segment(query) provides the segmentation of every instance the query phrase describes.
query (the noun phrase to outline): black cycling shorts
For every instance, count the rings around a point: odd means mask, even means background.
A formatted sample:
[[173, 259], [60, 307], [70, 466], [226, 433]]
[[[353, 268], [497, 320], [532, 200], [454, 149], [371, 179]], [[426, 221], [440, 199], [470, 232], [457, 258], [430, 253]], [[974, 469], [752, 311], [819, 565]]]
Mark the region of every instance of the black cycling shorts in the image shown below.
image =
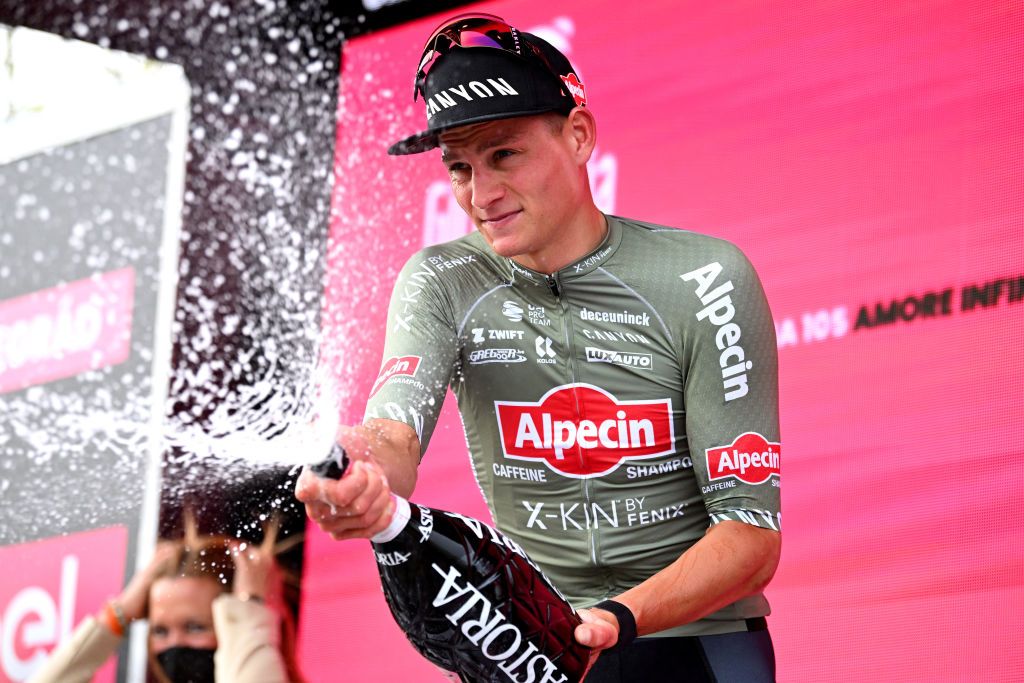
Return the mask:
[[586, 683], [775, 683], [775, 657], [771, 638], [763, 619], [750, 619], [748, 623], [750, 631], [706, 636], [639, 638], [622, 650], [602, 653], [586, 678]]

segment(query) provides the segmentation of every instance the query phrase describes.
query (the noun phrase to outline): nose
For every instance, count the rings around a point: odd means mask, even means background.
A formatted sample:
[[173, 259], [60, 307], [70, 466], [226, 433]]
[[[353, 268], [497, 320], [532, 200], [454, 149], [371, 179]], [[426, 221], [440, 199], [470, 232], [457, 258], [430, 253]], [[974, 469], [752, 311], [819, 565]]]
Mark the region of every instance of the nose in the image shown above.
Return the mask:
[[475, 208], [484, 210], [502, 197], [504, 193], [504, 188], [498, 177], [494, 173], [487, 169], [481, 170], [474, 169], [472, 179], [472, 203]]

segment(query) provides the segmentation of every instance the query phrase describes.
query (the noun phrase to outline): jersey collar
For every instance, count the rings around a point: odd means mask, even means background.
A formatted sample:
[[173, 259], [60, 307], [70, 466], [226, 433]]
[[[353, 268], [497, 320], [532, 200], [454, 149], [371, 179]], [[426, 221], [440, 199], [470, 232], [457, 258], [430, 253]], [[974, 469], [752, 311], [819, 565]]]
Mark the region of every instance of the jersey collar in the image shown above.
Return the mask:
[[[608, 230], [603, 241], [592, 251], [577, 261], [562, 268], [554, 274], [559, 281], [563, 281], [583, 276], [601, 266], [615, 253], [621, 241], [622, 233], [622, 225], [617, 217], [605, 214]], [[504, 258], [515, 281], [520, 283], [524, 282], [536, 285], [548, 286], [548, 275], [525, 267], [510, 258]]]

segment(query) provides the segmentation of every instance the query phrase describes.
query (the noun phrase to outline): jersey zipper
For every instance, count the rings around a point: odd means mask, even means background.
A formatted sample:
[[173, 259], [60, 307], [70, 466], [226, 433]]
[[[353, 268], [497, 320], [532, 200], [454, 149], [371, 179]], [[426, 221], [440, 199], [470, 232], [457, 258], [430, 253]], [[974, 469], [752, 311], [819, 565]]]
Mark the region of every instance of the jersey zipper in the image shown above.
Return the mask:
[[[576, 355], [573, 341], [575, 337], [569, 305], [562, 293], [562, 286], [556, 273], [545, 276], [546, 284], [558, 303], [562, 313], [566, 354], [566, 363], [569, 383], [575, 385], [577, 380]], [[595, 525], [590, 522], [592, 486], [590, 478], [584, 478], [581, 482], [584, 504], [584, 516], [586, 527], [589, 551], [592, 563], [596, 566], [598, 562], [597, 557], [597, 539]], [[577, 424], [583, 417], [578, 392], [574, 388], [573, 393]], [[577, 441], [576, 448], [579, 458], [584, 457]]]

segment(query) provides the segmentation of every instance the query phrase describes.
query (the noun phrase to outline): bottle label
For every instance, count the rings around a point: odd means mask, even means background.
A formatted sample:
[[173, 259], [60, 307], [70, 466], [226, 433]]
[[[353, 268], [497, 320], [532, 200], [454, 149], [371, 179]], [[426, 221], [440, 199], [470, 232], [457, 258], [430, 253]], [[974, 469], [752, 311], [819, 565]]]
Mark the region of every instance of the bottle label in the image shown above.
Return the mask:
[[371, 538], [372, 543], [386, 543], [392, 540], [398, 536], [408, 523], [410, 518], [410, 505], [408, 501], [399, 496], [392, 494], [395, 505], [394, 513], [388, 527]]
[[520, 628], [507, 620], [507, 616], [498, 610], [484, 593], [463, 577], [457, 568], [450, 566], [445, 570], [435, 562], [430, 566], [442, 578], [442, 583], [432, 602], [432, 606], [447, 608], [445, 618], [459, 629], [486, 659], [498, 663], [498, 668], [514, 681], [522, 680], [543, 683], [567, 683], [568, 676], [559, 670], [555, 662], [524, 636]]

